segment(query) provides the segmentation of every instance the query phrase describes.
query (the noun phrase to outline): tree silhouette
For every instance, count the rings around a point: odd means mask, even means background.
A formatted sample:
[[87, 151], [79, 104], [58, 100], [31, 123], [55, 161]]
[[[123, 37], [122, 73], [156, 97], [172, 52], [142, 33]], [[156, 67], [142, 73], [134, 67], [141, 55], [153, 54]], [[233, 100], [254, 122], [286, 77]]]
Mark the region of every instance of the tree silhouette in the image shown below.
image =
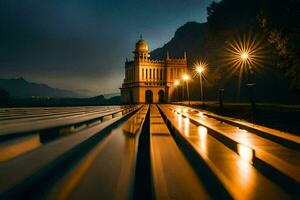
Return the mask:
[[214, 2], [207, 8], [208, 14], [208, 28], [210, 33], [225, 40], [239, 32], [254, 32], [261, 33], [271, 45], [272, 49], [275, 53], [273, 56], [273, 60], [278, 60], [277, 65], [288, 79], [291, 87], [295, 88], [300, 91], [300, 0], [286, 0], [282, 1], [266, 0], [224, 0], [218, 3]]

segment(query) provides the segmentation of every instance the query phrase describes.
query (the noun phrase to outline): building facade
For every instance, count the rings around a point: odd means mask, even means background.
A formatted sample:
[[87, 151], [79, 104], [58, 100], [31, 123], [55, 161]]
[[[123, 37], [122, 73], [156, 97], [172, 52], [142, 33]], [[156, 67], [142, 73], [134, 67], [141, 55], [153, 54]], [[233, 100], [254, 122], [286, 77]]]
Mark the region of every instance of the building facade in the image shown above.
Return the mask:
[[125, 66], [125, 76], [124, 81], [121, 88], [120, 87], [122, 101], [125, 103], [155, 103], [170, 102], [174, 96], [175, 87], [174, 83], [176, 79], [180, 79], [182, 75], [187, 72], [187, 57], [185, 52], [182, 58], [170, 58], [168, 52], [164, 60], [151, 60], [148, 46], [145, 40], [141, 38], [136, 44], [135, 51], [133, 51], [134, 57], [133, 61], [126, 61]]

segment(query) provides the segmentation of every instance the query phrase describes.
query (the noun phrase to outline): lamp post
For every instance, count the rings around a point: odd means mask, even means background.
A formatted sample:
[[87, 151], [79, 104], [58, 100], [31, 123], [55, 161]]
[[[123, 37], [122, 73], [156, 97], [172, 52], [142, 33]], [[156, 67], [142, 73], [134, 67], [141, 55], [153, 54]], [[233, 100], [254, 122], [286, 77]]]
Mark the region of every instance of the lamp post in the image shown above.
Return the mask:
[[237, 96], [239, 100], [243, 75], [244, 73], [248, 74], [248, 78], [247, 85], [249, 86], [251, 102], [253, 111], [255, 110], [255, 105], [254, 90], [255, 86], [254, 79], [252, 80], [254, 73], [253, 73], [255, 69], [262, 68], [264, 67], [263, 64], [265, 61], [264, 59], [265, 55], [264, 48], [266, 47], [264, 43], [264, 39], [253, 36], [250, 34], [245, 33], [239, 37], [239, 36], [231, 41], [227, 43], [226, 52], [227, 50], [227, 61], [230, 66], [230, 70], [234, 73], [238, 72], [238, 79], [239, 77]]
[[188, 81], [190, 80], [190, 76], [187, 74], [183, 74], [182, 78], [183, 80], [184, 81], [185, 81], [187, 86], [187, 90], [188, 104], [190, 107], [190, 101], [189, 92], [189, 88]]
[[203, 104], [203, 90], [202, 77], [203, 73], [205, 70], [205, 68], [201, 65], [200, 65], [196, 67], [196, 71], [199, 75], [200, 85], [200, 90], [201, 100]]
[[247, 52], [242, 52], [240, 56], [241, 60], [243, 61], [246, 66], [248, 75], [248, 83], [247, 85], [250, 89], [250, 98], [252, 110], [255, 111], [256, 107], [255, 99], [254, 88], [256, 84], [254, 82], [253, 84], [252, 76], [251, 78], [252, 72], [251, 67], [246, 64], [248, 63], [250, 58], [249, 57], [249, 53]]

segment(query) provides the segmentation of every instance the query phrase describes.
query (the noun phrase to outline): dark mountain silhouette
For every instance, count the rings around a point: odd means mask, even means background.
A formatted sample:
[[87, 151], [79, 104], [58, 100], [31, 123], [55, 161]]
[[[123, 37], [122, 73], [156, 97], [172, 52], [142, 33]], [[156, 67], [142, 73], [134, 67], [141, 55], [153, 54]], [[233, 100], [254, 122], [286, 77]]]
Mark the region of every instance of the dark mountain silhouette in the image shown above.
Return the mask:
[[10, 97], [9, 93], [1, 88], [0, 89], [0, 105], [7, 105], [9, 103], [10, 99]]
[[38, 98], [54, 98], [73, 97], [83, 97], [83, 96], [77, 93], [71, 91], [59, 89], [57, 88], [53, 88], [45, 84], [41, 84], [29, 82], [27, 81], [23, 78], [19, 78], [15, 79], [0, 79], [0, 88], [1, 88], [9, 93], [11, 97], [18, 98], [33, 98], [31, 97]]
[[203, 54], [206, 52], [205, 51], [202, 45], [205, 43], [205, 32], [206, 24], [202, 24], [195, 22], [188, 22], [177, 30], [173, 38], [161, 48], [155, 49], [155, 50], [151, 52], [151, 57], [155, 59], [164, 59], [168, 50], [172, 58], [173, 57], [181, 57], [183, 56], [183, 52], [186, 51], [189, 56], [189, 61], [192, 62], [194, 58], [196, 58], [199, 54]]
[[[224, 49], [224, 38], [220, 37], [212, 37], [208, 30], [208, 26], [207, 23], [188, 22], [177, 30], [173, 38], [161, 48], [156, 49], [151, 52], [151, 57], [155, 59], [163, 59], [168, 51], [172, 57], [177, 57], [182, 56], [184, 51], [187, 51], [188, 61], [188, 65], [191, 71], [194, 63], [198, 60], [206, 60], [209, 66], [207, 70], [206, 79], [204, 86], [205, 92], [205, 98], [208, 100], [216, 100], [218, 97], [218, 90], [225, 87], [225, 91], [224, 95], [226, 100], [236, 100], [237, 86], [238, 80], [236, 76], [230, 76], [227, 71], [222, 62], [222, 57]], [[255, 75], [255, 81], [257, 84], [255, 90], [257, 101], [280, 102], [300, 103], [300, 94], [296, 91], [289, 88], [288, 80], [285, 78], [283, 73], [275, 67], [271, 66], [266, 66], [263, 70]], [[191, 93], [191, 99], [198, 100], [200, 95], [199, 88], [199, 82], [198, 78], [195, 78], [190, 87]], [[249, 98], [249, 89], [246, 85], [245, 79], [241, 88], [241, 100], [246, 102]]]

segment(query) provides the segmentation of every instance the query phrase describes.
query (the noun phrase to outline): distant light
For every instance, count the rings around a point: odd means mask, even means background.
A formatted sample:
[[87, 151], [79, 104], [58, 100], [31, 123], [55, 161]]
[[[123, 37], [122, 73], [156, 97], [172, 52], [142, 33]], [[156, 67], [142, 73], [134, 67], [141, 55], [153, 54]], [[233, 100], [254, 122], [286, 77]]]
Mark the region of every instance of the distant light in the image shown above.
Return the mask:
[[202, 76], [202, 78], [206, 70], [208, 65], [206, 61], [204, 60], [200, 60], [202, 61], [198, 61], [193, 64], [193, 77], [200, 76]]
[[184, 74], [182, 77], [182, 78], [184, 81], [188, 81], [190, 78], [188, 74]]
[[180, 81], [179, 80], [175, 80], [174, 85], [176, 86], [180, 85]]

